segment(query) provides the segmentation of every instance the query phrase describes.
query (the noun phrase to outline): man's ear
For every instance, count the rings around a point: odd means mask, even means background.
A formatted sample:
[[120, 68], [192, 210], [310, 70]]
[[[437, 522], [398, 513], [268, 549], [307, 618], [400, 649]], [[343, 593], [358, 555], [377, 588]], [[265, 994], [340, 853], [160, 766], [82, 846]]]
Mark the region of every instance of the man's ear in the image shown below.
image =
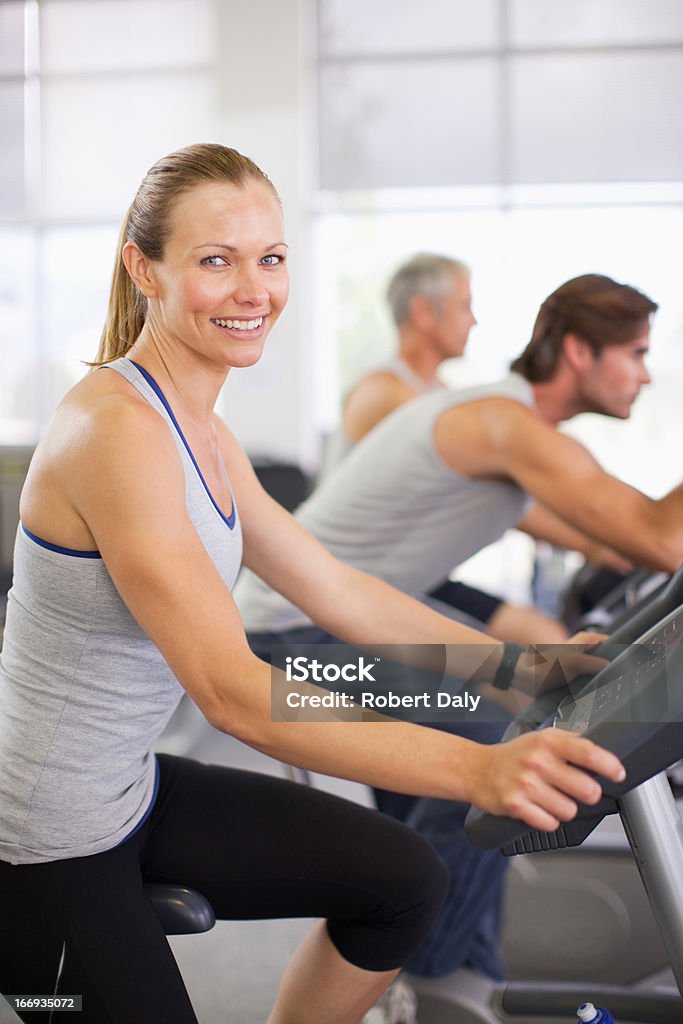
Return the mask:
[[588, 368], [592, 363], [595, 357], [594, 349], [586, 340], [571, 332], [564, 333], [562, 341], [562, 349], [565, 360], [572, 368], [578, 371], [582, 371]]
[[426, 331], [430, 329], [434, 323], [436, 315], [433, 303], [425, 295], [416, 295], [410, 300], [409, 307], [409, 313], [410, 319], [415, 327], [419, 330]]
[[132, 281], [147, 299], [157, 297], [155, 278], [152, 263], [142, 252], [135, 242], [127, 241], [122, 249], [122, 258], [127, 271]]

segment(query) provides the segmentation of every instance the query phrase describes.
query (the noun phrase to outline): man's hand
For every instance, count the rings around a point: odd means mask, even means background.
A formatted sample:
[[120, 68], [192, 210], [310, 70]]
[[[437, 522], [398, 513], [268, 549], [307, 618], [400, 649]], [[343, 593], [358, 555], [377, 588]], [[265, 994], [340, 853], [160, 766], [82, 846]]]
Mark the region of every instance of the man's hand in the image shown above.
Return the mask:
[[589, 653], [590, 649], [608, 639], [607, 635], [582, 631], [569, 638], [565, 644], [538, 644], [531, 647], [520, 657], [513, 682], [515, 688], [530, 696], [535, 697], [564, 685], [579, 676], [585, 675], [594, 676], [608, 664], [607, 660]]
[[578, 809], [577, 802], [592, 805], [601, 800], [602, 786], [585, 772], [589, 771], [615, 782], [621, 782], [625, 777], [625, 770], [616, 756], [577, 734], [547, 728], [517, 738], [508, 742], [479, 748], [481, 763], [474, 778], [472, 803], [489, 813], [516, 818], [539, 830], [552, 831], [575, 817]]
[[594, 566], [608, 569], [625, 576], [635, 568], [635, 564], [631, 561], [623, 556], [618, 552], [607, 546], [596, 542], [592, 542], [586, 547], [585, 556], [587, 562]]

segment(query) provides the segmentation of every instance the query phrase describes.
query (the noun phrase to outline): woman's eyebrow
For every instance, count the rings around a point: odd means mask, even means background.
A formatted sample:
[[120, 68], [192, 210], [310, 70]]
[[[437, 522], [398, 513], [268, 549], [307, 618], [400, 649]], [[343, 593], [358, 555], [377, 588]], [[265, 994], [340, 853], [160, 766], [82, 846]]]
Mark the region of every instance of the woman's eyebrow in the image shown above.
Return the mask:
[[[200, 245], [193, 247], [193, 249], [206, 248], [204, 247], [215, 248], [220, 248], [225, 249], [231, 252], [238, 252], [238, 247], [225, 243], [220, 242], [216, 243], [210, 243], [201, 243]], [[287, 248], [289, 248], [288, 243], [280, 240], [265, 246], [264, 249], [274, 248], [280, 246]]]

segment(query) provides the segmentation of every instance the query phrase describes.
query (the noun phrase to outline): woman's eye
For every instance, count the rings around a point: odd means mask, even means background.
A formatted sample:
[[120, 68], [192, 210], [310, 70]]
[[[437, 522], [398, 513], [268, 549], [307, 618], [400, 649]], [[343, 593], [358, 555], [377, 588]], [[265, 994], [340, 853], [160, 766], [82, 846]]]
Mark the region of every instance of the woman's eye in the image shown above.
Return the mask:
[[261, 261], [262, 264], [268, 266], [275, 266], [280, 264], [284, 262], [284, 256], [276, 254], [270, 254], [263, 257]]
[[215, 266], [222, 266], [227, 265], [225, 260], [222, 256], [216, 255], [211, 255], [204, 258], [200, 261], [202, 265]]

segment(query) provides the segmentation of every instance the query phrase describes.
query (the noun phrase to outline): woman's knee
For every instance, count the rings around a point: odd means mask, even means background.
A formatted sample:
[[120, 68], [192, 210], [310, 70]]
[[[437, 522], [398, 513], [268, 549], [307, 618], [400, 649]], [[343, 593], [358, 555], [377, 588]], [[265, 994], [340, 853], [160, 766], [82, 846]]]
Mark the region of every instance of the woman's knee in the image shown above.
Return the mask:
[[391, 928], [397, 933], [405, 933], [404, 941], [409, 954], [423, 942], [442, 908], [449, 890], [450, 874], [446, 865], [432, 845], [418, 833], [406, 826], [400, 825], [390, 847], [391, 869], [384, 868], [388, 914], [391, 920]]
[[389, 970], [401, 967], [425, 940], [445, 901], [448, 889], [449, 873], [444, 863], [430, 844], [411, 829], [382, 815], [377, 815], [378, 841], [370, 857], [365, 860], [355, 880], [358, 900], [356, 912], [343, 913], [328, 923], [330, 936], [342, 956], [357, 966], [370, 970]]

